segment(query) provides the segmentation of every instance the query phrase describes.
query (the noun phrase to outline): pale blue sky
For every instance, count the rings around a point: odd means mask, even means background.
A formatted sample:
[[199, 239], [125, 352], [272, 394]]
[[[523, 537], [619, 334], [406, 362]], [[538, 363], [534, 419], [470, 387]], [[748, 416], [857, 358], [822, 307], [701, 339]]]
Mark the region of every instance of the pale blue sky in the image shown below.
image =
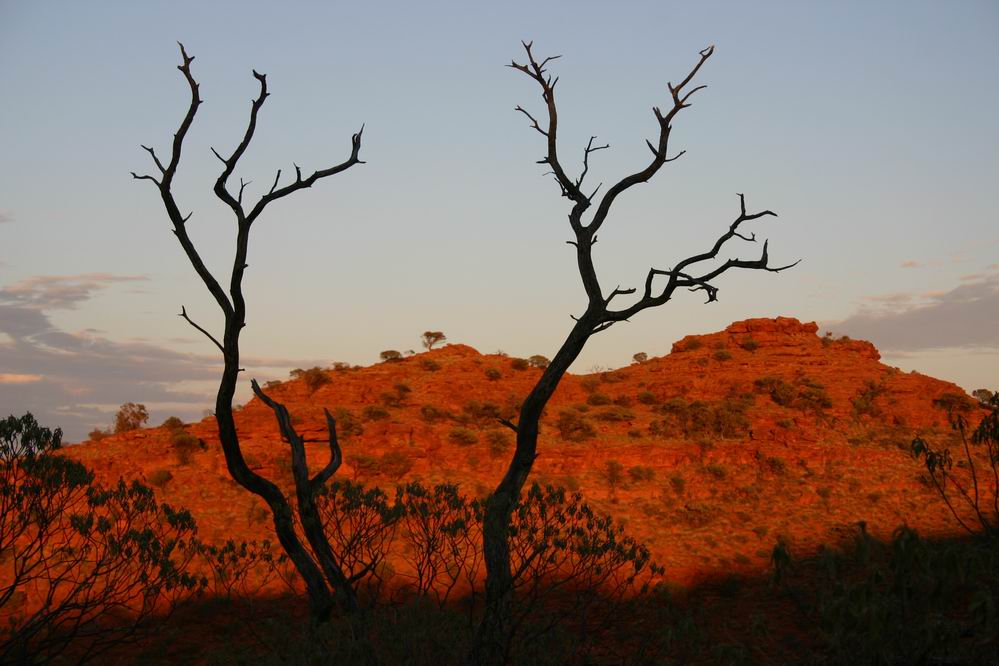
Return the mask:
[[189, 417], [210, 405], [213, 348], [175, 316], [182, 304], [205, 325], [218, 326], [216, 309], [177, 246], [154, 188], [127, 175], [150, 167], [140, 142], [165, 151], [188, 103], [175, 40], [186, 43], [205, 100], [189, 137], [174, 191], [185, 210], [193, 210], [192, 233], [217, 274], [227, 272], [232, 250], [233, 220], [210, 193], [218, 168], [208, 146], [227, 154], [241, 135], [255, 85], [250, 68], [267, 73], [271, 91], [253, 143], [237, 174], [253, 181], [248, 197], [295, 161], [308, 170], [341, 161], [348, 153], [350, 134], [366, 122], [362, 156], [368, 163], [272, 206], [252, 231], [245, 349], [259, 378], [283, 376], [291, 366], [340, 360], [368, 364], [385, 348], [419, 348], [418, 333], [431, 327], [483, 351], [552, 355], [584, 300], [570, 249], [566, 201], [536, 163], [545, 148], [513, 106], [544, 110], [532, 81], [503, 65], [522, 56], [520, 39], [533, 39], [538, 55], [556, 54], [563, 160], [574, 169], [590, 133], [612, 145], [592, 158], [591, 182], [611, 182], [648, 161], [644, 140], [657, 130], [650, 106], [667, 103], [666, 81], [680, 79], [708, 43], [718, 48], [698, 79], [709, 86], [676, 121], [671, 145], [688, 153], [620, 201], [601, 234], [595, 257], [604, 289], [639, 284], [650, 265], [664, 266], [710, 245], [738, 212], [736, 192], [746, 192], [749, 208], [772, 208], [782, 217], [758, 225], [776, 261], [803, 259], [790, 274], [730, 274], [719, 281], [721, 302], [704, 307], [700, 294], [684, 296], [594, 338], [575, 369], [624, 365], [637, 350], [663, 355], [677, 338], [755, 316], [790, 315], [875, 341], [890, 363], [957, 381], [967, 389], [999, 385], [999, 231], [995, 194], [999, 168], [999, 6], [992, 2], [743, 2], [501, 3], [2, 2], [0, 8], [0, 399], [4, 414], [29, 409], [78, 438], [127, 399], [154, 405], [154, 421], [174, 412]]

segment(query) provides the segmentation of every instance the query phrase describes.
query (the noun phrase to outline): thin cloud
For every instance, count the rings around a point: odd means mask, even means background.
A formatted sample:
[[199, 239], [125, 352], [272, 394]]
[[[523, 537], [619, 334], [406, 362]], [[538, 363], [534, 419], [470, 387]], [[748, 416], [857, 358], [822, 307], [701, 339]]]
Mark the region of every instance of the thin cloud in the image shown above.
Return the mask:
[[0, 303], [25, 307], [41, 310], [74, 309], [76, 305], [92, 297], [95, 292], [105, 289], [113, 283], [143, 281], [149, 279], [144, 276], [126, 276], [103, 273], [87, 273], [67, 276], [48, 275], [34, 276], [0, 289]]
[[34, 374], [0, 373], [0, 384], [23, 384], [36, 382], [42, 380], [42, 375]]
[[0, 210], [0, 224], [9, 223], [13, 222], [14, 218], [10, 214]]
[[[36, 276], [0, 289], [0, 403], [7, 414], [31, 411], [43, 424], [64, 429], [67, 441], [81, 441], [92, 428], [107, 426], [116, 407], [127, 401], [142, 402], [154, 411], [153, 423], [170, 414], [187, 419], [200, 418], [204, 409], [211, 405], [222, 365], [219, 354], [199, 354], [171, 349], [141, 338], [116, 341], [100, 330], [92, 328], [70, 333], [55, 326], [46, 313], [51, 310], [72, 309], [112, 284], [145, 280], [143, 276], [126, 276], [98, 273], [67, 276]], [[271, 377], [274, 368], [309, 367], [323, 362], [290, 358], [246, 357], [244, 363], [250, 377], [256, 373], [261, 380]]]
[[908, 260], [901, 263], [901, 268], [920, 268], [924, 267], [924, 264], [920, 262], [912, 260]]
[[884, 352], [901, 352], [948, 348], [999, 348], [999, 276], [993, 276], [965, 284], [945, 292], [933, 292], [905, 299], [896, 294], [868, 298], [868, 302], [887, 303], [888, 307], [876, 309], [865, 307], [855, 314], [839, 322], [826, 323], [823, 327], [852, 336], [870, 340]]

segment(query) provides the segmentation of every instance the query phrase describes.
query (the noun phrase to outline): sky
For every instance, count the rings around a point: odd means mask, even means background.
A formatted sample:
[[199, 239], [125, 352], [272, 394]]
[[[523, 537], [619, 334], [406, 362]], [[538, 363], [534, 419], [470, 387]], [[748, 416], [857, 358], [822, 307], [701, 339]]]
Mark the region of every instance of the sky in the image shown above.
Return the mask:
[[[246, 195], [251, 202], [268, 188], [277, 169], [312, 171], [347, 159], [351, 134], [364, 124], [362, 164], [272, 205], [253, 228], [245, 290], [249, 309], [242, 347], [248, 379], [286, 378], [289, 369], [342, 361], [370, 365], [384, 349], [419, 349], [421, 331], [432, 329], [485, 352], [553, 356], [585, 301], [569, 239], [567, 202], [538, 161], [545, 146], [515, 107], [544, 113], [536, 84], [506, 64], [524, 57], [521, 40], [532, 40], [538, 56], [557, 55], [560, 155], [574, 175], [591, 134], [611, 147], [592, 155], [588, 182], [609, 184], [649, 162], [644, 141], [658, 132], [652, 106], [668, 106], [667, 82], [681, 79], [709, 43], [717, 49], [697, 78], [707, 86], [675, 120], [671, 148], [687, 153], [617, 201], [593, 251], [603, 289], [641, 285], [647, 271], [708, 249], [738, 214], [739, 191], [751, 210], [771, 209], [780, 215], [753, 223], [775, 263], [802, 262], [788, 273], [730, 272], [718, 279], [719, 301], [705, 306], [703, 293], [687, 294], [594, 336], [572, 370], [626, 366], [637, 351], [661, 356], [684, 334], [714, 332], [739, 319], [782, 315], [819, 323], [821, 329], [874, 341], [888, 364], [954, 381], [965, 389], [999, 388], [999, 128], [999, 5], [992, 1], [940, 2], [234, 2], [45, 2], [0, 0], [0, 345], [0, 412], [28, 412], [75, 440], [108, 423], [126, 400], [145, 403], [155, 424], [171, 414], [194, 419], [211, 406], [220, 367], [217, 350], [178, 316], [182, 306], [202, 325], [219, 332], [222, 316], [181, 251], [154, 187], [129, 175], [154, 169], [140, 143], [165, 153], [190, 101], [176, 41], [186, 44], [203, 99], [173, 187], [195, 242], [217, 277], [226, 282], [234, 248], [235, 220], [210, 191], [221, 167], [209, 148], [229, 154], [243, 133], [257, 85], [250, 70], [267, 73], [270, 91], [253, 140], [234, 177], [250, 180]], [[723, 257], [756, 258], [759, 244], [733, 243]]]

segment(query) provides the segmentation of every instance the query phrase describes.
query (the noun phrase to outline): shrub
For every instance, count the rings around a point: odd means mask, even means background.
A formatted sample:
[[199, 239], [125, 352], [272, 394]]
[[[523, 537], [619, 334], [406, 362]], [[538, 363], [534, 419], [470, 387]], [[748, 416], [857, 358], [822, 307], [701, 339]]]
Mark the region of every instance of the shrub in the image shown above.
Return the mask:
[[634, 404], [634, 400], [630, 396], [626, 395], [620, 395], [615, 397], [613, 401], [615, 405], [622, 407], [630, 407]]
[[[113, 646], [132, 640], [161, 610], [168, 612], [197, 585], [187, 572], [190, 554], [182, 549], [195, 535], [196, 527], [189, 513], [158, 504], [151, 489], [136, 482], [105, 487], [95, 483], [93, 474], [80, 463], [54, 453], [61, 448], [61, 431], [41, 428], [30, 414], [0, 420], [0, 570], [0, 603], [6, 616], [0, 634], [0, 664], [78, 662], [84, 654], [95, 660]], [[19, 600], [26, 599], [31, 591], [33, 604], [18, 608]]]
[[381, 457], [379, 464], [379, 468], [381, 472], [393, 479], [398, 479], [402, 477], [412, 469], [412, 460], [403, 451], [394, 450], [385, 452]]
[[684, 477], [680, 473], [675, 473], [670, 476], [670, 485], [676, 494], [683, 494], [685, 489], [686, 482]]
[[746, 351], [752, 352], [756, 351], [759, 347], [759, 343], [755, 339], [750, 336], [745, 337], [739, 342], [739, 346]]
[[728, 475], [727, 469], [723, 466], [717, 463], [712, 463], [705, 466], [704, 469], [707, 473], [716, 479], [725, 479]]
[[550, 363], [549, 359], [544, 356], [540, 355], [533, 355], [527, 360], [532, 367], [540, 369], [546, 369]]
[[575, 442], [581, 442], [596, 436], [596, 431], [586, 418], [572, 410], [563, 410], [560, 414], [557, 424], [558, 430], [563, 440]]
[[628, 469], [628, 474], [631, 480], [636, 483], [651, 481], [655, 478], [655, 470], [648, 466], [635, 465]]
[[855, 416], [867, 415], [875, 417], [880, 415], [880, 410], [876, 403], [877, 398], [886, 392], [886, 389], [882, 383], [877, 383], [872, 380], [866, 380], [863, 387], [858, 393], [856, 397], [851, 400]]
[[992, 391], [982, 388], [976, 389], [971, 392], [972, 397], [979, 401], [979, 404], [987, 407], [994, 395]]
[[645, 405], [655, 405], [658, 401], [654, 393], [650, 391], [646, 390], [638, 393], [637, 397], [637, 401]]
[[432, 359], [428, 358], [422, 358], [420, 361], [420, 366], [425, 370], [433, 372], [440, 370], [441, 366], [440, 364]]
[[317, 366], [307, 370], [297, 369], [291, 371], [290, 376], [294, 379], [299, 379], [304, 383], [311, 393], [315, 393], [322, 385], [330, 384], [331, 380], [322, 368]]
[[426, 331], [421, 335], [423, 347], [428, 350], [432, 349], [434, 345], [446, 340], [446, 337], [444, 333], [440, 331]]
[[593, 393], [589, 395], [586, 402], [592, 406], [602, 406], [611, 404], [612, 402], [611, 398], [605, 394], [601, 393]]
[[175, 416], [171, 416], [164, 420], [160, 427], [170, 430], [176, 430], [184, 427], [184, 424], [182, 420]]
[[502, 375], [500, 371], [496, 368], [491, 367], [486, 369], [484, 373], [487, 379], [491, 381], [495, 381], [501, 379]]
[[432, 405], [423, 405], [420, 409], [421, 416], [425, 422], [432, 424], [446, 419], [450, 417], [450, 414], [444, 410]]
[[486, 432], [486, 438], [489, 448], [489, 452], [492, 457], [497, 458], [502, 457], [510, 448], [512, 444], [510, 435], [502, 430], [491, 430]]
[[401, 361], [403, 357], [399, 351], [395, 350], [383, 350], [379, 356], [382, 362], [394, 362]]
[[88, 438], [92, 441], [98, 442], [107, 437], [111, 435], [110, 431], [106, 429], [96, 428], [88, 433]]
[[[916, 459], [922, 458], [931, 482], [960, 526], [971, 534], [983, 533], [994, 538], [999, 537], [999, 395], [993, 395], [988, 404], [989, 412], [969, 436], [968, 425], [964, 415], [970, 408], [970, 400], [964, 395], [948, 394], [933, 402], [948, 409], [948, 417], [952, 428], [957, 434], [961, 444], [956, 457], [946, 445], [941, 448], [920, 437], [912, 439], [911, 452]], [[962, 505], [976, 517], [977, 527], [961, 516], [954, 504]]]
[[522, 371], [527, 369], [530, 367], [530, 363], [527, 359], [517, 357], [511, 358], [510, 363], [511, 368], [517, 371]]
[[332, 370], [336, 372], [345, 372], [351, 370], [351, 364], [346, 362], [338, 361], [334, 361], [331, 366]]
[[467, 421], [479, 427], [494, 424], [502, 415], [502, 411], [499, 405], [488, 401], [482, 402], [475, 400], [470, 400], [463, 405], [462, 409]]
[[594, 415], [596, 419], [612, 422], [621, 422], [634, 420], [635, 416], [633, 412], [625, 407], [617, 406], [613, 406], [598, 412]]
[[406, 398], [412, 389], [406, 384], [401, 382], [395, 384], [392, 392], [382, 392], [379, 397], [382, 403], [388, 407], [401, 407], [405, 402]]
[[722, 362], [730, 360], [732, 358], [732, 354], [726, 350], [722, 349], [714, 352], [713, 356], [716, 361]]
[[387, 419], [391, 416], [389, 413], [384, 407], [377, 405], [368, 405], [363, 408], [362, 413], [362, 417], [364, 421], [378, 421]]
[[632, 358], [635, 364], [640, 364], [646, 362], [648, 359], [648, 354], [644, 352], [639, 352], [634, 354]]
[[624, 467], [618, 460], [608, 460], [605, 464], [603, 474], [604, 479], [607, 483], [609, 487], [613, 490], [620, 486], [624, 479]]
[[472, 431], [466, 428], [456, 427], [449, 432], [449, 440], [454, 443], [460, 446], [469, 446], [478, 442], [478, 436]]
[[336, 423], [338, 437], [345, 438], [349, 438], [362, 435], [364, 431], [361, 421], [355, 413], [346, 408], [341, 407], [333, 410], [333, 415], [335, 419]]
[[190, 463], [193, 455], [202, 445], [199, 439], [183, 430], [175, 430], [171, 437], [171, 443], [174, 449], [175, 456], [179, 464], [186, 465]]
[[157, 469], [150, 473], [147, 481], [153, 486], [162, 489], [173, 479], [173, 475], [169, 470], [163, 469]]
[[131, 431], [141, 428], [148, 420], [149, 416], [145, 405], [137, 403], [127, 402], [120, 407], [115, 417], [114, 430], [115, 434]]
[[283, 382], [279, 380], [269, 380], [264, 383], [264, 388], [269, 390], [282, 386]]
[[781, 406], [788, 407], [793, 403], [795, 396], [794, 388], [778, 377], [766, 376], [754, 380], [754, 387], [759, 391], [769, 394], [773, 402]]
[[703, 342], [700, 338], [694, 337], [687, 340], [682, 347], [682, 351], [686, 352], [693, 351], [699, 349], [703, 346]]
[[723, 437], [737, 437], [748, 431], [750, 424], [746, 412], [750, 403], [746, 398], [728, 398], [716, 403], [698, 400], [689, 403], [681, 397], [675, 397], [659, 406], [657, 410], [664, 418], [650, 423], [650, 433], [655, 436], [668, 437], [681, 435], [689, 437], [712, 434]]

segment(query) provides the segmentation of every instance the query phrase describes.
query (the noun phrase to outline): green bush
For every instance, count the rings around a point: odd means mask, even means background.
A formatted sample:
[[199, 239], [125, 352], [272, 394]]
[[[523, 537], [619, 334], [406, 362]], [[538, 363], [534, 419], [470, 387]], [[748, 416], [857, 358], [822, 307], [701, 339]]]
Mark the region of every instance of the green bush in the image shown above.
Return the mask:
[[148, 421], [149, 415], [145, 405], [137, 403], [127, 402], [121, 406], [115, 416], [114, 431], [116, 434], [135, 430], [140, 428]]
[[338, 437], [346, 439], [362, 435], [364, 430], [361, 420], [357, 417], [355, 413], [346, 408], [340, 407], [332, 411], [333, 415], [335, 419]]
[[512, 444], [511, 438], [509, 434], [501, 430], [491, 430], [486, 432], [486, 438], [489, 448], [490, 455], [495, 458], [501, 457], [511, 448]]
[[170, 416], [162, 423], [160, 427], [165, 428], [169, 430], [176, 430], [184, 427], [184, 424], [182, 420], [175, 416]]
[[648, 466], [635, 465], [628, 469], [628, 474], [631, 480], [636, 483], [652, 481], [655, 477], [655, 470]]
[[362, 415], [363, 420], [368, 421], [375, 421], [386, 420], [390, 418], [390, 414], [384, 407], [377, 405], [368, 405], [363, 408]]
[[687, 340], [683, 346], [682, 351], [686, 352], [693, 351], [697, 350], [703, 347], [703, 341], [699, 338], [695, 337]]
[[678, 397], [669, 400], [658, 407], [657, 412], [664, 417], [650, 423], [650, 434], [662, 437], [715, 435], [726, 438], [740, 437], [749, 430], [750, 422], [746, 413], [750, 404], [746, 397], [727, 398], [715, 403], [699, 400], [688, 403], [685, 399]]
[[422, 369], [433, 372], [440, 370], [441, 366], [440, 364], [432, 359], [428, 358], [422, 358], [420, 361], [420, 365]]
[[394, 450], [385, 452], [381, 457], [378, 467], [380, 471], [392, 479], [398, 479], [402, 477], [411, 470], [413, 464], [411, 458], [401, 451]]
[[394, 350], [385, 350], [379, 353], [379, 357], [382, 362], [396, 362], [402, 360], [402, 355], [400, 351]]
[[431, 424], [439, 422], [448, 419], [451, 415], [446, 411], [432, 405], [424, 405], [420, 407], [420, 414], [424, 421]]
[[149, 474], [148, 481], [152, 486], [162, 489], [173, 479], [173, 475], [169, 470], [163, 469], [157, 469]]
[[183, 430], [175, 430], [171, 436], [171, 443], [173, 447], [176, 458], [179, 464], [186, 465], [190, 463], [194, 453], [202, 447], [201, 441], [196, 437]]
[[545, 369], [549, 366], [550, 362], [547, 358], [541, 355], [533, 355], [527, 360], [532, 367], [540, 369]]
[[295, 369], [290, 372], [290, 376], [294, 379], [298, 379], [302, 381], [311, 393], [315, 393], [321, 386], [331, 383], [331, 380], [325, 370], [317, 366], [306, 370], [299, 369]]
[[495, 381], [501, 379], [502, 373], [496, 368], [491, 367], [486, 369], [484, 373], [487, 379], [491, 381]]
[[511, 368], [517, 371], [521, 371], [526, 370], [531, 367], [530, 363], [527, 359], [514, 357], [510, 359], [510, 364]]
[[594, 438], [596, 434], [594, 427], [590, 424], [588, 420], [577, 412], [572, 410], [563, 410], [560, 414], [557, 425], [561, 438], [566, 441], [579, 442]]
[[732, 358], [732, 354], [725, 349], [715, 351], [713, 355], [714, 359], [720, 362], [728, 361]]
[[754, 387], [759, 391], [763, 393], [768, 393], [775, 404], [786, 407], [790, 407], [794, 401], [796, 393], [793, 387], [780, 378], [771, 376], [766, 376], [754, 380]]
[[481, 402], [477, 400], [470, 400], [462, 406], [463, 415], [466, 421], [479, 427], [495, 424], [497, 420], [503, 417], [503, 409], [498, 405], [490, 401]]
[[610, 488], [613, 490], [619, 487], [624, 482], [624, 467], [618, 460], [608, 460], [605, 464], [603, 472], [604, 479]]
[[600, 411], [593, 415], [599, 420], [613, 422], [618, 422], [633, 421], [635, 417], [634, 413], [629, 409], [615, 405]]
[[858, 417], [864, 415], [875, 417], [880, 416], [880, 410], [876, 403], [877, 398], [884, 394], [887, 390], [883, 383], [866, 380], [863, 386], [856, 396], [851, 401], [853, 407], [854, 415]]
[[478, 437], [475, 432], [466, 428], [456, 427], [449, 432], [449, 440], [454, 443], [460, 446], [469, 446], [478, 443]]
[[658, 399], [656, 398], [655, 394], [650, 391], [647, 390], [639, 392], [637, 396], [637, 401], [645, 405], [654, 405], [658, 403]]
[[[194, 540], [197, 528], [190, 514], [158, 503], [152, 489], [137, 482], [97, 485], [92, 472], [78, 462], [60, 454], [62, 432], [40, 427], [30, 414], [0, 420], [0, 604], [5, 618], [0, 633], [0, 664], [78, 663], [132, 640], [140, 633], [193, 594], [198, 582], [189, 572], [189, 559], [185, 546]], [[20, 606], [31, 592], [31, 606]]]
[[602, 406], [611, 404], [612, 402], [611, 398], [605, 394], [601, 393], [593, 393], [588, 396], [586, 403], [592, 406]]
[[759, 347], [759, 343], [755, 339], [750, 336], [748, 336], [740, 341], [739, 346], [746, 351], [752, 352], [756, 351]]

